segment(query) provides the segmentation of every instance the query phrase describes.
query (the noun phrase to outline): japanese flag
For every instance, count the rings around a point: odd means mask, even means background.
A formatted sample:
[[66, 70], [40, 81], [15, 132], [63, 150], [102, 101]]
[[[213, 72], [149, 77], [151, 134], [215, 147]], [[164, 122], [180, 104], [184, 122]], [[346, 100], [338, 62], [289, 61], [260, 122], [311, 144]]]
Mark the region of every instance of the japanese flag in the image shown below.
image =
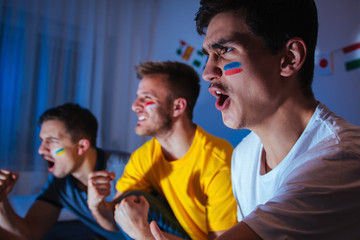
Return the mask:
[[333, 54], [331, 53], [322, 53], [324, 54], [319, 54], [319, 55], [315, 57], [315, 71], [316, 75], [323, 76], [332, 75], [333, 73]]

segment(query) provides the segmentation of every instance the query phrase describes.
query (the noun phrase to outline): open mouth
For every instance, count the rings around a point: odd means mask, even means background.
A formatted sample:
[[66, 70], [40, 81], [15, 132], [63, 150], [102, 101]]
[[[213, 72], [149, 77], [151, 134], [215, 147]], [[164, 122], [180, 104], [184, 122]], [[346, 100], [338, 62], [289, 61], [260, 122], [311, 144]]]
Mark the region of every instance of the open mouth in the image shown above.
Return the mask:
[[144, 116], [138, 116], [138, 120], [141, 121], [145, 120], [147, 118]]
[[216, 101], [215, 106], [217, 110], [221, 111], [226, 109], [230, 103], [230, 100], [229, 95], [225, 94], [225, 90], [224, 92], [222, 89], [215, 87], [211, 87], [210, 86], [209, 91], [212, 95], [216, 97], [217, 100]]
[[227, 99], [229, 98], [229, 96], [221, 93], [220, 91], [215, 91], [217, 98], [216, 106], [217, 104], [220, 107], [222, 107]]
[[48, 168], [48, 170], [52, 170], [55, 164], [54, 162], [47, 160]]

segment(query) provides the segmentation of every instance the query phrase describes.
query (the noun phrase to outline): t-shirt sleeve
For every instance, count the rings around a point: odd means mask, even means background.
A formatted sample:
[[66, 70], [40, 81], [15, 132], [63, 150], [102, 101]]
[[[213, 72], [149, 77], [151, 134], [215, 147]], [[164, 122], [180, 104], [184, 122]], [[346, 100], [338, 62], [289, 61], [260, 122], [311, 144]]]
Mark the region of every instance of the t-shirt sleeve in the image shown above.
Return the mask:
[[274, 197], [264, 204], [260, 205], [250, 214], [244, 218], [244, 222], [250, 226], [259, 236], [265, 239], [277, 239], [285, 236], [290, 239], [302, 239], [309, 235], [318, 236], [317, 239], [350, 239], [354, 237], [347, 234], [360, 233], [358, 226], [359, 221], [354, 221], [360, 214], [360, 202], [355, 200], [360, 196], [359, 167], [359, 157], [347, 153], [341, 152], [335, 155], [325, 157], [321, 159], [315, 159], [295, 169], [281, 185]]
[[59, 208], [63, 208], [63, 205], [60, 200], [60, 195], [58, 190], [57, 179], [51, 174], [48, 178], [46, 183], [43, 187], [41, 191], [37, 197], [36, 200], [41, 200], [49, 203]]
[[132, 190], [139, 190], [149, 192], [152, 190], [150, 182], [147, 180], [150, 173], [150, 167], [151, 163], [146, 162], [147, 159], [143, 153], [138, 149], [131, 155], [129, 161], [126, 166], [123, 175], [119, 179], [116, 184], [116, 189], [121, 192], [126, 192]]
[[236, 213], [237, 209], [236, 206], [236, 202], [233, 194], [230, 175], [230, 170], [228, 166], [224, 166], [215, 174], [211, 180], [208, 185], [207, 193], [208, 197], [207, 206], [207, 223], [209, 231], [219, 231], [226, 230], [232, 227], [236, 222]]

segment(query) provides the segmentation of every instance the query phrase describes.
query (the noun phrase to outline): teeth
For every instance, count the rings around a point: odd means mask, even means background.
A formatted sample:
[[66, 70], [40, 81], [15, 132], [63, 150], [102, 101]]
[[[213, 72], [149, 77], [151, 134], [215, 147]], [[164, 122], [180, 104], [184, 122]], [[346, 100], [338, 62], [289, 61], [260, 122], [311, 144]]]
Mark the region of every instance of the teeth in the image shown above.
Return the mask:
[[147, 118], [145, 116], [141, 116], [137, 119], [141, 120], [145, 120]]
[[220, 91], [216, 91], [217, 96], [218, 95], [221, 95], [221, 92]]

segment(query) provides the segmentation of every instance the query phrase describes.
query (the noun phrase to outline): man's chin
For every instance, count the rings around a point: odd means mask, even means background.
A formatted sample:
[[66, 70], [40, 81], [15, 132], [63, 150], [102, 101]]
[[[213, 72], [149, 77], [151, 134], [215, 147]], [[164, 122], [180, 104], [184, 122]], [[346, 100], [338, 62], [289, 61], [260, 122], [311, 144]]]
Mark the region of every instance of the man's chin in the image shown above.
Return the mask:
[[148, 136], [147, 131], [144, 130], [140, 128], [135, 128], [135, 133], [140, 136]]
[[59, 178], [64, 178], [69, 175], [67, 174], [54, 172], [50, 172], [52, 173], [54, 177]]
[[226, 115], [222, 114], [222, 119], [225, 126], [231, 129], [240, 129], [240, 128], [236, 122], [235, 123], [234, 119], [229, 117], [230, 116], [224, 116]]

